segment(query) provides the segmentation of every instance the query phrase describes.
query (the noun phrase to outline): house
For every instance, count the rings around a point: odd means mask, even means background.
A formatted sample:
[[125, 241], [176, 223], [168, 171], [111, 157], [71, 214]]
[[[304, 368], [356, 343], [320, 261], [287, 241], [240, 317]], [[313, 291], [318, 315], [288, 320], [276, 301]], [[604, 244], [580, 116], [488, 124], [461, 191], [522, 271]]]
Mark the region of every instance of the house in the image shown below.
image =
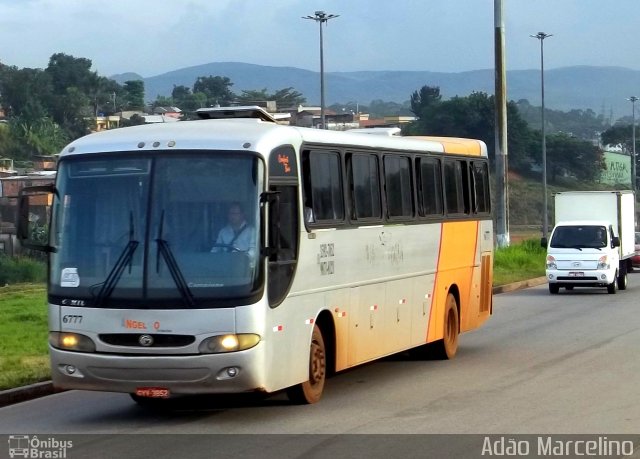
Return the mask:
[[160, 115], [166, 118], [171, 118], [180, 119], [182, 116], [182, 111], [177, 107], [154, 107], [152, 115]]

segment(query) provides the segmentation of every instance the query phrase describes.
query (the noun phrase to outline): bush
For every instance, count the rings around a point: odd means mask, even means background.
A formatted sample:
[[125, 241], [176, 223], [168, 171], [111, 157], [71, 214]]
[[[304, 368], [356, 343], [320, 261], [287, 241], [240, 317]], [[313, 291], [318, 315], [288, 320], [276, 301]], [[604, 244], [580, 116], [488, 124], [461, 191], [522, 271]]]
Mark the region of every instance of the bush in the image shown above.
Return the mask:
[[46, 281], [46, 264], [40, 261], [24, 257], [11, 258], [0, 252], [0, 286], [10, 284], [30, 282], [33, 283], [42, 283]]

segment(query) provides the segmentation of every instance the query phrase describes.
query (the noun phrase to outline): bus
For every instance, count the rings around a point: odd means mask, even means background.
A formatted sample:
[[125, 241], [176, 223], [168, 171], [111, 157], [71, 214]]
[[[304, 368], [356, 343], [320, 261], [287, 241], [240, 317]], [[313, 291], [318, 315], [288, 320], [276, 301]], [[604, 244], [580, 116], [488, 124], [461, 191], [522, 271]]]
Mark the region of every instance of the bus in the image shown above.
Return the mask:
[[[25, 188], [20, 198], [19, 236], [24, 246], [48, 252], [48, 325], [52, 379], [56, 388], [124, 392], [140, 403], [187, 394], [285, 391], [294, 403], [311, 404], [321, 399], [327, 375], [402, 351], [450, 359], [456, 355], [459, 333], [478, 328], [492, 313], [493, 232], [487, 151], [484, 142], [471, 139], [393, 136], [331, 131], [280, 125], [267, 119], [210, 119], [123, 128], [91, 134], [74, 141], [61, 151], [55, 185]], [[232, 208], [243, 213], [244, 246], [218, 239]], [[46, 196], [51, 203], [49, 225], [43, 229], [32, 217], [30, 203]], [[45, 239], [35, 238], [45, 230]]]

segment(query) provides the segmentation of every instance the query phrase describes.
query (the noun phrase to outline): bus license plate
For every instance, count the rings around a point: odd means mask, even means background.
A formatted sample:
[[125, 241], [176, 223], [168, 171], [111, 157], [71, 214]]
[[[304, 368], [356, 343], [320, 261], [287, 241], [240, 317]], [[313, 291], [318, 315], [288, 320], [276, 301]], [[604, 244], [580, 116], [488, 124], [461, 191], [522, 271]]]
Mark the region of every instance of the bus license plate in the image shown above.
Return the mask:
[[569, 272], [569, 277], [584, 277], [584, 272]]
[[155, 398], [167, 398], [170, 396], [170, 392], [168, 389], [159, 387], [141, 387], [136, 389], [136, 395], [140, 397]]

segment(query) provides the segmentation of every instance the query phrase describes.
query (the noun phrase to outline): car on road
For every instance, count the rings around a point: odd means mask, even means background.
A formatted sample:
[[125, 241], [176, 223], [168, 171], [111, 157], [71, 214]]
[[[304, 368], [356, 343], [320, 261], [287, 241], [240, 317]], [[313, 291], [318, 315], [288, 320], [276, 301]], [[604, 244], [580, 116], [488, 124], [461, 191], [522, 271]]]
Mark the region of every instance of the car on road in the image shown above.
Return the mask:
[[631, 259], [631, 260], [633, 267], [640, 267], [640, 232], [635, 232], [635, 254]]

